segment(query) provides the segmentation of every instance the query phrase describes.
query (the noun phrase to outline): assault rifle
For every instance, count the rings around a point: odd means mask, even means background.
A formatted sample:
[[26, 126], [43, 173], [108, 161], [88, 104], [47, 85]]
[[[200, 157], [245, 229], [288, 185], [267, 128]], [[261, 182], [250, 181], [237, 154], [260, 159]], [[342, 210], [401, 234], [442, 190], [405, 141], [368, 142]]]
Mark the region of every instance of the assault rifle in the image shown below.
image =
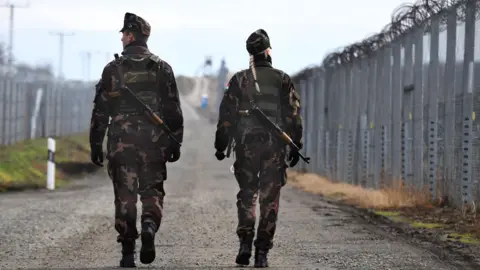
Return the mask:
[[227, 146], [226, 157], [229, 158], [231, 153], [232, 148], [234, 148], [234, 135], [235, 133], [234, 129], [236, 126], [236, 122], [232, 128], [233, 128], [229, 135], [228, 143]]
[[[154, 124], [161, 126], [167, 133], [170, 138], [180, 146], [181, 146], [181, 144], [175, 137], [170, 129], [162, 119], [146, 104], [130, 89], [124, 84], [122, 79], [121, 85], [122, 84], [121, 88], [125, 90], [136, 102], [138, 106], [146, 115], [148, 117], [154, 122]], [[115, 58], [118, 62], [119, 58], [118, 54], [115, 54]], [[122, 74], [119, 75], [122, 76]]]
[[255, 103], [251, 102], [251, 110], [240, 110], [239, 113], [243, 115], [252, 115], [256, 117], [259, 121], [265, 125], [267, 129], [274, 133], [284, 141], [288, 145], [295, 151], [299, 154], [299, 156], [302, 160], [308, 164], [310, 163], [310, 157], [306, 157], [300, 153], [300, 149], [286, 133], [276, 124], [269, 119], [264, 113]]

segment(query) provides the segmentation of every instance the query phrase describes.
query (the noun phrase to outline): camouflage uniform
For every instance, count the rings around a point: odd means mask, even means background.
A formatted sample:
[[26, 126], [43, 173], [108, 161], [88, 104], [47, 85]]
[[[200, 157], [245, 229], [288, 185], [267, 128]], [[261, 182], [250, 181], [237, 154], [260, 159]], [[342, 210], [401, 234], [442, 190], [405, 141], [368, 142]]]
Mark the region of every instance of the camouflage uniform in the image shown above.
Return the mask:
[[[169, 139], [165, 131], [160, 127], [154, 125], [121, 87], [122, 82], [129, 88], [165, 121], [173, 132], [178, 141], [183, 141], [183, 119], [177, 86], [171, 66], [151, 53], [148, 48], [146, 43], [135, 40], [126, 46], [119, 61], [113, 61], [107, 64], [103, 71], [101, 79], [97, 85], [91, 121], [90, 140], [92, 151], [92, 161], [95, 152], [102, 148], [104, 137], [108, 126], [107, 143], [108, 174], [112, 180], [114, 188], [115, 220], [115, 228], [118, 233], [117, 241], [131, 245], [138, 237], [138, 232], [136, 227], [137, 211], [136, 205], [138, 193], [142, 204], [142, 211], [141, 218], [142, 224], [148, 224], [153, 234], [157, 232], [161, 223], [165, 193], [164, 188], [164, 182], [167, 178], [166, 163], [178, 160], [180, 153], [180, 147]], [[150, 33], [150, 25], [140, 17], [130, 13], [125, 13], [124, 27], [121, 31], [136, 31], [148, 37]], [[135, 251], [128, 247], [126, 252], [130, 254]], [[172, 159], [173, 154], [177, 152], [177, 157]], [[118, 65], [123, 66], [119, 72]]]
[[249, 48], [249, 42], [261, 38], [268, 40], [268, 34], [257, 31], [251, 35], [247, 41], [247, 49], [253, 57], [260, 93], [254, 89], [254, 81], [251, 69], [238, 72], [231, 78], [221, 103], [216, 135], [215, 144], [217, 158], [223, 159], [230, 135], [234, 137], [236, 142], [235, 149], [236, 159], [234, 163], [235, 174], [240, 190], [237, 195], [238, 221], [237, 234], [240, 240], [240, 250], [236, 260], [238, 264], [248, 265], [253, 241], [256, 217], [256, 201], [259, 196], [260, 210], [260, 219], [257, 231], [255, 259], [255, 267], [268, 267], [266, 257], [268, 250], [272, 248], [279, 206], [280, 188], [286, 184], [286, 148], [283, 142], [269, 132], [252, 116], [243, 116], [239, 114], [239, 110], [247, 110], [250, 104], [248, 90], [255, 102], [270, 119], [284, 129], [291, 138], [301, 147], [302, 125], [299, 113], [300, 101], [290, 77], [282, 71], [272, 67], [270, 56], [263, 53], [270, 46], [269, 42], [257, 50]]

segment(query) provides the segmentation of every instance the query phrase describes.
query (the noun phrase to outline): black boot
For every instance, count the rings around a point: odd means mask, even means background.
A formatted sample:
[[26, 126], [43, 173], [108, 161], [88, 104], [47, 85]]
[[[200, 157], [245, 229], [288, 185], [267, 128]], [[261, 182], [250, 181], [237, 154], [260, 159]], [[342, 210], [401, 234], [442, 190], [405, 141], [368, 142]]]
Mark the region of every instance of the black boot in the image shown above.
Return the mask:
[[145, 220], [142, 225], [142, 229], [141, 236], [142, 245], [140, 253], [140, 261], [144, 264], [149, 264], [153, 262], [156, 256], [154, 238], [155, 238], [156, 226], [153, 221], [147, 220]]
[[250, 261], [249, 261], [251, 257], [252, 253], [252, 241], [241, 241], [239, 251], [235, 261], [238, 265], [240, 265], [244, 266], [249, 265]]
[[122, 243], [122, 258], [120, 261], [120, 267], [128, 268], [132, 268], [136, 267], [135, 256], [135, 240], [126, 240], [120, 243]]
[[257, 268], [264, 268], [269, 267], [267, 255], [268, 255], [268, 250], [264, 249], [256, 249], [255, 252], [255, 262], [254, 267]]

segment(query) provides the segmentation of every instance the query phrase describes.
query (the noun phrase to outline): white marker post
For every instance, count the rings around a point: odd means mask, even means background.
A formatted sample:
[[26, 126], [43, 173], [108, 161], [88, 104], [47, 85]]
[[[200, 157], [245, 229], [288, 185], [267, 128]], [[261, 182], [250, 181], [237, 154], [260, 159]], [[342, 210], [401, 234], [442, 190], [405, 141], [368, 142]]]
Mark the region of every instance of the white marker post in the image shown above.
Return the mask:
[[54, 139], [52, 138], [48, 138], [48, 151], [47, 172], [47, 189], [50, 190], [54, 190], [55, 188], [55, 153], [56, 143]]

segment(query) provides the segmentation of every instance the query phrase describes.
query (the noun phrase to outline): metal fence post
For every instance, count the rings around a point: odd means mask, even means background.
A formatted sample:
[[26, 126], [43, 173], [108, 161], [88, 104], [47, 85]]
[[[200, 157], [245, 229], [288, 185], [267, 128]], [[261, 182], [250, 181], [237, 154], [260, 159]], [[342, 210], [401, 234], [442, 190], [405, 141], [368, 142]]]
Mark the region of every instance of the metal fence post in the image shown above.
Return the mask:
[[430, 42], [430, 53], [429, 76], [428, 115], [428, 151], [428, 168], [429, 190], [433, 199], [435, 199], [437, 195], [437, 182], [438, 174], [437, 170], [438, 138], [438, 102], [439, 76], [439, 17], [434, 17], [430, 26], [430, 34], [431, 39]]
[[456, 76], [456, 71], [457, 67], [456, 63], [457, 29], [457, 12], [449, 12], [447, 19], [446, 50], [444, 78], [444, 105], [445, 107], [444, 112], [445, 116], [444, 123], [444, 168], [445, 192], [448, 194], [459, 194], [456, 183], [458, 181], [455, 176], [455, 111], [456, 107], [455, 96], [455, 85], [458, 80]]
[[474, 61], [475, 33], [475, 14], [476, 0], [467, 2], [465, 22], [465, 43], [463, 75], [463, 105], [462, 103], [463, 111], [463, 129], [462, 152], [463, 156], [462, 181], [462, 196], [464, 205], [469, 204], [475, 199], [472, 189], [472, 138], [472, 127], [475, 116], [473, 113], [473, 99]]

